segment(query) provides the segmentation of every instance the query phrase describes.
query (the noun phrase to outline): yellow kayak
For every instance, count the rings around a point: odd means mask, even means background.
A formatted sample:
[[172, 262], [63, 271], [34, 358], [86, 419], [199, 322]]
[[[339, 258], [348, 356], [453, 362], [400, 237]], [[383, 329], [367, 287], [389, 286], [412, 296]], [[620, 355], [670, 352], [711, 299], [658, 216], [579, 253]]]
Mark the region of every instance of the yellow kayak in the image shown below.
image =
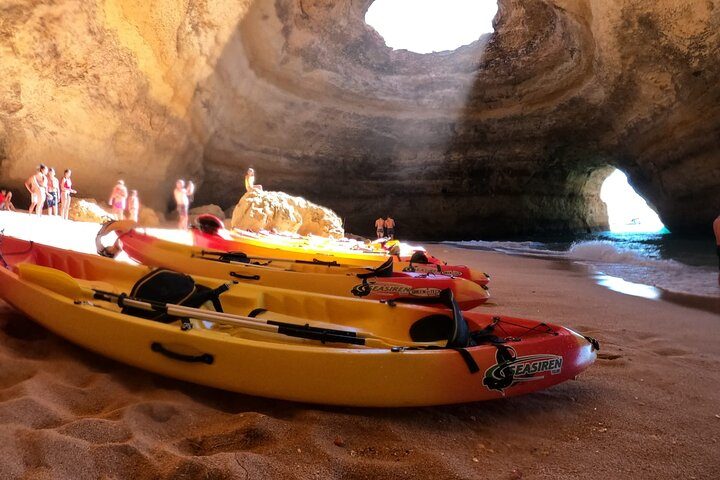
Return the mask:
[[[448, 310], [401, 304], [388, 304], [246, 285], [225, 286], [218, 280], [184, 275], [166, 270], [155, 271], [92, 255], [82, 254], [6, 238], [0, 248], [6, 268], [0, 268], [0, 297], [34, 320], [68, 340], [110, 358], [163, 375], [236, 392], [296, 401], [353, 406], [415, 406], [470, 402], [528, 393], [572, 379], [594, 362], [597, 343], [566, 328], [524, 319], [459, 312], [447, 294]], [[217, 310], [207, 309], [209, 301]]]
[[259, 284], [265, 286], [371, 300], [399, 301], [439, 306], [439, 297], [442, 290], [450, 289], [461, 309], [468, 310], [485, 303], [489, 297], [486, 289], [468, 280], [442, 275], [407, 272], [393, 272], [391, 257], [385, 265], [375, 269], [336, 265], [327, 265], [290, 260], [260, 259], [222, 252], [206, 251], [200, 248], [167, 241], [147, 234], [135, 228], [136, 224], [130, 221], [105, 223], [98, 234], [98, 250], [103, 255], [109, 250], [101, 245], [102, 237], [113, 231], [119, 234], [115, 255], [121, 247], [131, 258], [144, 265], [166, 268], [190, 274], [216, 278], [243, 283]]
[[339, 250], [324, 250], [320, 248], [311, 248], [290, 244], [286, 245], [279, 242], [268, 242], [258, 238], [250, 238], [225, 229], [221, 221], [212, 215], [200, 215], [197, 220], [198, 226], [191, 229], [194, 245], [204, 249], [219, 251], [238, 251], [252, 257], [283, 259], [291, 258], [299, 261], [335, 263], [346, 265], [377, 268], [393, 256], [395, 260], [393, 269], [397, 272], [411, 272], [440, 274], [463, 278], [484, 286], [488, 284], [490, 278], [487, 274], [471, 269], [464, 265], [448, 265], [425, 252], [418, 252], [412, 257], [423, 258], [419, 261], [390, 255], [386, 252], [347, 252]]

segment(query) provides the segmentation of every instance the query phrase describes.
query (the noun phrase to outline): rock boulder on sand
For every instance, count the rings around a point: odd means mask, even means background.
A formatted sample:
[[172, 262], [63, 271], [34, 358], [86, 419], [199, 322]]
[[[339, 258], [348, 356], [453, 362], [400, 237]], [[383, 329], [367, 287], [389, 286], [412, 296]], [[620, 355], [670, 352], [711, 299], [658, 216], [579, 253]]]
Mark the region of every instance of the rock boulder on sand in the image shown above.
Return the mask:
[[72, 201], [69, 213], [69, 219], [75, 221], [99, 223], [102, 223], [109, 220], [115, 220], [118, 218], [102, 206], [98, 204], [97, 200], [93, 199], [75, 198]]
[[292, 196], [283, 192], [263, 191], [255, 191], [244, 194], [233, 211], [231, 223], [232, 227], [251, 231], [268, 230], [296, 233], [303, 235], [311, 234], [326, 237], [340, 238], [344, 236], [342, 221], [336, 213], [329, 209], [312, 203], [301, 197]]
[[164, 220], [160, 213], [148, 207], [141, 207], [138, 217], [138, 224], [145, 227], [159, 227]]
[[202, 205], [194, 208], [189, 209], [189, 216], [192, 218], [204, 214], [210, 214], [215, 216], [222, 220], [226, 219], [226, 214], [220, 206], [213, 204], [206, 205]]

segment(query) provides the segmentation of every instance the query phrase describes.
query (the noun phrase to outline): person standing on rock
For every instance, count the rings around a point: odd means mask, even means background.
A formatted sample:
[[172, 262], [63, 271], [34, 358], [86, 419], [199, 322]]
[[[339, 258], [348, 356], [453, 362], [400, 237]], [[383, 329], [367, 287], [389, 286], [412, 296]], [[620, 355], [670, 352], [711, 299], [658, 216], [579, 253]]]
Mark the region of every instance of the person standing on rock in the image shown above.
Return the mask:
[[[719, 269], [720, 267], [720, 214], [714, 221], [713, 224], [713, 229], [715, 237], [716, 243], [716, 252], [718, 256], [719, 262]], [[718, 275], [718, 283], [720, 286], [720, 272]]]
[[245, 177], [245, 187], [247, 192], [253, 192], [254, 190], [263, 191], [262, 185], [255, 185], [255, 173], [252, 167], [247, 170]]
[[31, 198], [31, 204], [28, 212], [33, 214], [33, 211], [40, 216], [43, 210], [46, 198], [47, 183], [47, 179], [46, 175], [48, 170], [46, 166], [42, 164], [40, 164], [35, 174], [28, 179], [25, 183], [25, 187], [29, 191]]
[[184, 180], [181, 179], [176, 182], [176, 186], [174, 192], [174, 198], [177, 210], [179, 216], [178, 221], [178, 228], [185, 231], [188, 227], [188, 217], [190, 198], [194, 193], [195, 187], [192, 181], [188, 181], [186, 187]]
[[385, 236], [389, 238], [394, 239], [394, 235], [395, 223], [394, 219], [389, 215], [388, 215], [384, 222], [385, 232]]
[[385, 235], [384, 230], [385, 220], [381, 217], [375, 220], [376, 236], [379, 239], [384, 237]]
[[65, 169], [62, 180], [60, 182], [61, 213], [62, 218], [66, 220], [69, 219], [69, 212], [71, 204], [71, 194], [77, 193], [76, 190], [72, 189], [72, 184], [71, 175], [72, 173], [70, 169]]
[[140, 204], [137, 190], [132, 190], [129, 198], [128, 199], [128, 210], [130, 218], [133, 222], [138, 222], [139, 212], [140, 208]]
[[48, 172], [47, 199], [46, 198], [47, 214], [50, 216], [58, 216], [58, 207], [60, 191], [59, 185], [59, 181], [55, 175], [55, 169], [51, 167]]
[[123, 180], [118, 180], [117, 184], [114, 187], [108, 202], [111, 207], [113, 212], [116, 216], [118, 220], [124, 220], [124, 212], [126, 208], [126, 203], [128, 195], [128, 191], [125, 185]]

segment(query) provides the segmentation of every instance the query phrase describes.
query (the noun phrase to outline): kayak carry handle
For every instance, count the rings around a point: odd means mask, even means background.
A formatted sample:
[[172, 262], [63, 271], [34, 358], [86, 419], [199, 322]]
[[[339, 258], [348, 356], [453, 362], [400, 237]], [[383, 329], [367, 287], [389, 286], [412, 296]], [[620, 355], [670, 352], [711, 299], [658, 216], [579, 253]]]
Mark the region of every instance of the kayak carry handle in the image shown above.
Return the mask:
[[208, 353], [204, 353], [199, 355], [189, 355], [176, 352], [168, 349], [159, 342], [153, 342], [150, 347], [152, 351], [171, 359], [191, 363], [204, 363], [210, 366], [214, 361], [214, 356]]

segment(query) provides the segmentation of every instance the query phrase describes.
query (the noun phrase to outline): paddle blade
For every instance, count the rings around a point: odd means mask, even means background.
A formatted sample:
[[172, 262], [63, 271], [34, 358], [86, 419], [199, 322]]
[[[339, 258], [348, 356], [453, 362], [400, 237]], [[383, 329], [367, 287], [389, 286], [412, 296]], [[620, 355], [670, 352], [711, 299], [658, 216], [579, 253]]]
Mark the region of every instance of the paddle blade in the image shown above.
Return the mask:
[[32, 283], [69, 298], [76, 299], [84, 298], [88, 296], [88, 292], [81, 287], [77, 280], [64, 272], [53, 268], [27, 263], [20, 263], [17, 267], [19, 278], [24, 281]]

